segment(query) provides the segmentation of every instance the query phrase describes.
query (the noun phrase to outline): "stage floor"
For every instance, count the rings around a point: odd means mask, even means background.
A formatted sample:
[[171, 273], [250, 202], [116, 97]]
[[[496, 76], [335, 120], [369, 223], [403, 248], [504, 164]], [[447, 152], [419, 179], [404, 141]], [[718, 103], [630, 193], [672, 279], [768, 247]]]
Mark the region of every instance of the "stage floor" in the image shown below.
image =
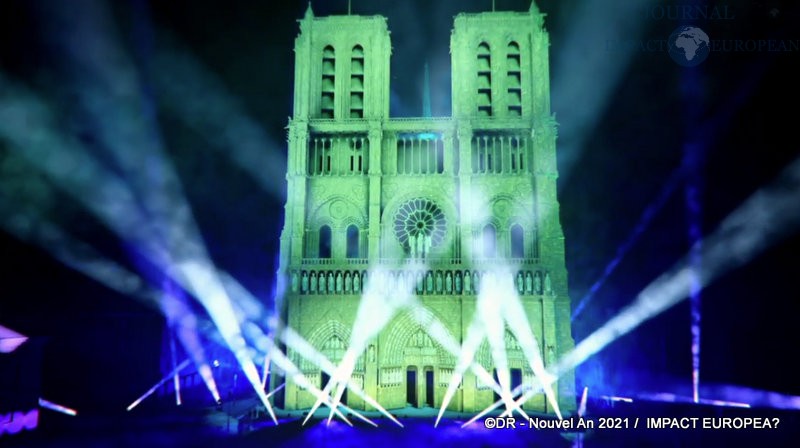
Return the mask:
[[[393, 446], [451, 447], [461, 448], [539, 446], [558, 447], [599, 447], [640, 446], [657, 447], [719, 446], [796, 446], [800, 433], [800, 412], [765, 409], [745, 409], [679, 404], [642, 402], [638, 403], [590, 403], [583, 423], [595, 425], [594, 429], [573, 429], [533, 428], [522, 416], [515, 416], [515, 428], [489, 428], [498, 421], [482, 418], [464, 428], [465, 419], [449, 416], [434, 429], [434, 418], [420, 416], [424, 410], [393, 410], [394, 414], [405, 427], [400, 427], [386, 418], [368, 414], [379, 425], [375, 428], [353, 417], [353, 428], [337, 419], [328, 425], [326, 419], [327, 408], [320, 411], [303, 427], [303, 412], [282, 413], [277, 427], [270, 420], [244, 421], [228, 415], [218, 408], [198, 409], [144, 409], [140, 412], [112, 415], [80, 415], [73, 417], [42, 411], [39, 427], [34, 431], [0, 438], [0, 445], [12, 446], [83, 447], [301, 447], [362, 447], [381, 448]], [[540, 425], [542, 416], [531, 415]], [[660, 427], [656, 428], [654, 419], [658, 419]]]

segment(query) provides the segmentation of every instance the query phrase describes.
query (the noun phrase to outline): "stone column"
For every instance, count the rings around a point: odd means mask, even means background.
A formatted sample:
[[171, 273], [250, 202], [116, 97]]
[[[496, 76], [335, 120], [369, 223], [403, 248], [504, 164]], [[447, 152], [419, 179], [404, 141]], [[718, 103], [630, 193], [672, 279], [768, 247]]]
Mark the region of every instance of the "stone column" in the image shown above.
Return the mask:
[[[374, 399], [379, 400], [378, 393], [378, 359], [379, 353], [378, 342], [377, 339], [368, 344], [365, 362], [364, 389], [365, 393]], [[374, 410], [373, 407], [365, 402], [365, 410]]]
[[461, 254], [462, 262], [466, 262], [472, 259], [472, 233], [471, 218], [471, 204], [470, 199], [472, 174], [471, 149], [472, 130], [471, 125], [468, 121], [459, 121], [457, 124], [457, 134], [459, 149], [458, 153], [459, 161], [459, 168], [458, 172], [459, 182], [459, 213], [461, 248]]
[[368, 215], [368, 255], [370, 264], [376, 262], [380, 256], [380, 233], [381, 225], [380, 221], [381, 203], [381, 179], [382, 173], [381, 169], [382, 157], [382, 131], [379, 122], [371, 122], [368, 136], [369, 138], [369, 156]]
[[[558, 359], [573, 349], [575, 345], [570, 326], [571, 316], [570, 298], [564, 295], [559, 295], [554, 300], [554, 314], [556, 321], [556, 358]], [[562, 375], [558, 382], [558, 403], [563, 413], [576, 410], [577, 403], [574, 369]]]
[[[478, 411], [477, 382], [475, 374], [468, 368], [464, 374], [462, 381], [461, 394], [461, 410], [467, 412]], [[469, 294], [459, 296], [461, 303], [461, 311], [460, 334], [458, 336], [460, 344], [463, 344], [471, 323], [475, 318], [476, 308], [476, 296]], [[474, 359], [477, 360], [477, 353]]]
[[450, 175], [456, 172], [455, 169], [455, 165], [454, 161], [457, 160], [457, 155], [455, 154], [454, 141], [453, 134], [451, 130], [446, 130], [443, 135], [443, 149], [444, 153], [443, 162], [444, 166], [443, 173]]
[[[554, 302], [554, 296], [542, 295], [542, 340], [540, 341], [542, 354], [545, 367], [549, 368], [556, 362], [557, 358], [552, 356], [551, 353], [557, 353], [556, 324], [556, 316]], [[548, 413], [552, 413], [555, 411], [551, 407], [550, 403], [545, 398], [545, 407]], [[558, 387], [554, 386], [554, 391], [558, 399]]]
[[293, 122], [290, 126], [289, 144], [290, 164], [288, 168], [287, 180], [288, 182], [286, 211], [287, 215], [286, 226], [290, 228], [291, 242], [291, 250], [289, 254], [291, 264], [298, 262], [303, 258], [303, 240], [305, 236], [305, 210], [307, 190], [307, 179], [305, 170], [307, 161], [308, 127], [307, 122]]

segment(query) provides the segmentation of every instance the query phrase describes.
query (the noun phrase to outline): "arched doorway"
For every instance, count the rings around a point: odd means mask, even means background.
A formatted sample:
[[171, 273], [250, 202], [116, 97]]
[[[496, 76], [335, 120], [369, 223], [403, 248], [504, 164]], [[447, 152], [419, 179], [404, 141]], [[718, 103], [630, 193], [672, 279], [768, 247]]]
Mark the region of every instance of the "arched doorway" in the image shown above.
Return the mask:
[[[321, 373], [320, 390], [324, 390], [325, 387], [329, 381], [331, 377], [324, 371]], [[345, 387], [343, 392], [341, 396], [340, 403], [347, 406], [347, 397], [348, 391], [345, 385], [341, 387]], [[336, 390], [331, 390], [331, 398], [333, 398]]]
[[[342, 338], [337, 335], [333, 335], [326, 340], [322, 348], [322, 352], [326, 357], [337, 365], [340, 363], [346, 350], [346, 346]], [[323, 390], [331, 378], [326, 372], [322, 371], [320, 379], [320, 389]], [[342, 404], [347, 404], [347, 389], [346, 386], [340, 400]], [[331, 390], [331, 395], [335, 394], [335, 390]]]
[[406, 371], [406, 400], [407, 406], [418, 407], [417, 396], [417, 370], [416, 366], [409, 366]]
[[434, 393], [435, 389], [434, 378], [434, 371], [432, 366], [426, 366], [424, 369], [425, 378], [424, 376], [425, 385], [424, 383], [425, 391], [425, 398], [424, 402], [425, 406], [430, 407], [434, 407]]

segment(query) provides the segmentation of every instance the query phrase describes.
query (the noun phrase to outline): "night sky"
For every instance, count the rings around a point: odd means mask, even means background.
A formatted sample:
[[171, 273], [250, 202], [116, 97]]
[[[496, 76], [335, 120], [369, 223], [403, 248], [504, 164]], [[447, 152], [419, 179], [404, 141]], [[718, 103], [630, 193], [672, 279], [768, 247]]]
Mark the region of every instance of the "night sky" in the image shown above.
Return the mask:
[[[799, 94], [800, 52], [749, 51], [713, 52], [704, 63], [692, 68], [680, 67], [664, 52], [639, 48], [637, 41], [665, 39], [679, 26], [690, 23], [705, 30], [712, 40], [800, 40], [800, 10], [793, 1], [710, 2], [729, 11], [729, 20], [683, 20], [655, 17], [647, 5], [689, 5], [693, 2], [609, 1], [604, 8], [587, 8], [588, 2], [540, 0], [551, 42], [552, 109], [559, 124], [559, 193], [571, 298], [575, 307], [629, 239], [649, 206], [651, 219], [572, 326], [578, 342], [629, 303], [640, 290], [689, 251], [692, 216], [697, 216], [700, 235], [710, 235], [723, 219], [800, 155], [795, 107]], [[178, 1], [78, 2], [32, 2], [13, 0], [0, 3], [0, 74], [31, 91], [50, 107], [60, 129], [82, 143], [91, 157], [107, 162], [95, 117], [87, 113], [79, 91], [91, 80], [74, 64], [76, 48], [64, 43], [81, 21], [101, 17], [110, 40], [125, 51], [140, 82], [139, 100], [151, 111], [158, 136], [171, 160], [213, 262], [230, 273], [267, 305], [271, 303], [285, 191], [286, 124], [292, 112], [293, 46], [307, 2]], [[90, 410], [120, 409], [159, 378], [164, 320], [156, 310], [84, 276], [51, 257], [52, 249], [21, 240], [0, 228], [0, 324], [44, 340], [42, 390], [51, 400]], [[747, 264], [721, 277], [702, 292], [701, 381], [800, 395], [800, 384], [790, 366], [798, 344], [800, 232], [796, 229]], [[450, 115], [449, 36], [455, 14], [490, 10], [491, 0], [449, 2], [437, 0], [352, 2], [353, 13], [386, 15], [392, 38], [391, 115], [422, 116], [423, 64], [430, 66], [433, 116]], [[274, 183], [267, 189], [233, 162], [228, 149], [211, 143], [162, 99], [154, 57], [165, 44], [192, 55], [267, 138], [260, 142]], [[691, 385], [690, 308], [686, 300], [610, 345], [579, 371], [579, 384], [675, 391]], [[0, 217], [7, 225], [20, 211], [55, 224], [105, 257], [139, 273], [157, 288], [158, 275], [130, 242], [115, 235], [77, 201], [35, 169], [34, 164], [23, 164], [0, 134]], [[347, 13], [346, 1], [312, 2], [317, 16]], [[687, 184], [699, 189], [699, 215], [687, 212]], [[497, 9], [525, 11], [527, 1], [497, 0]], [[641, 28], [621, 41], [614, 36], [632, 26]], [[100, 59], [96, 64], [112, 66], [118, 61]], [[83, 9], [103, 12], [82, 16]]]

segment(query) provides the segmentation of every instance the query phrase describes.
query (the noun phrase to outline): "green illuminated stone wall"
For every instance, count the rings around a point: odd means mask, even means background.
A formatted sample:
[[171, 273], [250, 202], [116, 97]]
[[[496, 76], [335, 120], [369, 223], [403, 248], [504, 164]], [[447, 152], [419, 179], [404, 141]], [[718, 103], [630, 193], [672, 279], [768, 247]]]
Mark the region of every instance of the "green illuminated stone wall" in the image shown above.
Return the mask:
[[[513, 266], [520, 296], [547, 366], [573, 347], [563, 237], [556, 194], [556, 125], [549, 108], [548, 36], [543, 27], [543, 16], [533, 4], [528, 12], [491, 12], [457, 15], [451, 37], [453, 117], [396, 119], [389, 117], [389, 76], [391, 44], [385, 17], [347, 16], [315, 17], [310, 8], [302, 20], [296, 43], [294, 114], [289, 123], [288, 195], [286, 204], [279, 274], [286, 284], [280, 307], [285, 321], [334, 362], [340, 361], [350, 338], [364, 282], [371, 267], [382, 266], [399, 273], [407, 258], [422, 258], [430, 270], [393, 280], [411, 285], [428, 311], [442, 322], [458, 340], [462, 340], [475, 312], [475, 279], [500, 260]], [[412, 406], [440, 405], [456, 360], [438, 346], [408, 314], [400, 314], [391, 321], [361, 357], [352, 378], [388, 409]], [[460, 411], [480, 411], [494, 401], [493, 392], [468, 372], [449, 408]], [[533, 379], [528, 364], [511, 333], [507, 332], [506, 341], [510, 366], [524, 382]], [[289, 381], [285, 393], [286, 409], [309, 408], [314, 397]], [[559, 381], [557, 391], [560, 406], [567, 411], [575, 407], [574, 377], [570, 373]], [[323, 377], [318, 367], [289, 349], [289, 357], [322, 389]], [[527, 409], [552, 412], [541, 395], [524, 404]], [[493, 367], [486, 343], [476, 357], [490, 372]], [[364, 403], [351, 392], [346, 403], [357, 409], [365, 409]], [[408, 371], [416, 372], [416, 394], [407, 390]], [[428, 402], [427, 388], [433, 389], [433, 404]], [[494, 251], [486, 247], [488, 239], [494, 243]], [[478, 211], [489, 213], [478, 219]]]

